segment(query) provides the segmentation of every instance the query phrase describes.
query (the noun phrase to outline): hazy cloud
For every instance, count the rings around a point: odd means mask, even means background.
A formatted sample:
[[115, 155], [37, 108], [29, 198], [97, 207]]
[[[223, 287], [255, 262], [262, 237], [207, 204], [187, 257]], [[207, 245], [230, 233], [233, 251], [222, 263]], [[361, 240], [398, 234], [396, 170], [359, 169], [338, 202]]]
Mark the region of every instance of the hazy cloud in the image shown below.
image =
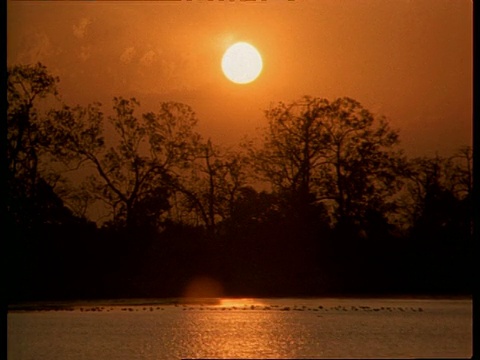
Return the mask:
[[23, 42], [22, 51], [18, 55], [17, 61], [21, 63], [34, 63], [38, 61], [44, 61], [52, 56], [60, 54], [60, 50], [55, 50], [50, 39], [45, 32], [38, 32], [40, 33], [35, 33], [31, 36], [24, 38]]
[[123, 63], [127, 64], [131, 62], [136, 52], [136, 51], [134, 47], [127, 47], [123, 52], [120, 57], [120, 61]]
[[75, 37], [79, 39], [83, 39], [85, 36], [87, 32], [87, 30], [88, 26], [93, 22], [88, 18], [81, 18], [78, 25], [73, 25], [73, 33]]
[[140, 60], [140, 63], [143, 65], [148, 66], [155, 62], [157, 57], [156, 53], [152, 50], [150, 50], [144, 54]]
[[91, 46], [81, 46], [80, 51], [79, 58], [83, 61], [84, 61], [88, 60], [91, 56]]

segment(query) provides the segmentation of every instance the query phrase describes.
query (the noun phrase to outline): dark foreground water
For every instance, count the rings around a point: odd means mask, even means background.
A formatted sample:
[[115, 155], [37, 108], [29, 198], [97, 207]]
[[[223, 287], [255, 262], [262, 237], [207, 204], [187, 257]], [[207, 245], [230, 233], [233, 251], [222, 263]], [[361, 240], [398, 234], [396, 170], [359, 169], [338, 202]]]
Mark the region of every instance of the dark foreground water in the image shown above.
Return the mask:
[[200, 300], [192, 304], [150, 304], [138, 305], [101, 303], [77, 305], [67, 310], [45, 311], [8, 311], [8, 360], [39, 359], [150, 359], [215, 358], [406, 358], [455, 358], [472, 356], [472, 300], [336, 299], [225, 299], [215, 303]]

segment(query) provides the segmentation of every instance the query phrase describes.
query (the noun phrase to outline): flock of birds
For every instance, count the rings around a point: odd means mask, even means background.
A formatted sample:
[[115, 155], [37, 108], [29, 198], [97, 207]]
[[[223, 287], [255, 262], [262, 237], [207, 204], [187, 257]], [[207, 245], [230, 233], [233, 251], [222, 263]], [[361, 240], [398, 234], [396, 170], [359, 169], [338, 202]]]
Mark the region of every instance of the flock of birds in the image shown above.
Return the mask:
[[[172, 305], [185, 311], [197, 310], [202, 311], [206, 310], [213, 311], [230, 311], [241, 310], [246, 311], [250, 310], [277, 311], [301, 311], [324, 312], [345, 312], [349, 311], [360, 312], [422, 312], [425, 310], [421, 307], [402, 307], [384, 306], [380, 307], [362, 306], [348, 306], [340, 305], [327, 307], [319, 304], [317, 307], [299, 306], [296, 305], [292, 307], [288, 306], [274, 305], [254, 305], [232, 306], [204, 306], [202, 305], [192, 306], [184, 304], [180, 305], [176, 303]], [[130, 312], [163, 311], [167, 307], [155, 306], [118, 306], [114, 307], [110, 306], [95, 306], [93, 307], [66, 307], [44, 308], [39, 310], [56, 310], [73, 311], [77, 309], [81, 312], [108, 312], [115, 311]]]

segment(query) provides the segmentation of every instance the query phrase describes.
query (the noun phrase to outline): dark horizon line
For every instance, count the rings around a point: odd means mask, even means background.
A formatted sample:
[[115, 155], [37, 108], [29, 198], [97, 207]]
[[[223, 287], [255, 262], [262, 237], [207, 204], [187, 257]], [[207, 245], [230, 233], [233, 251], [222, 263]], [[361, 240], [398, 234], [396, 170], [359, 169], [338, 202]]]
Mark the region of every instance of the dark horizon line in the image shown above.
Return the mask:
[[[93, 301], [98, 305], [110, 306], [123, 305], [128, 301], [128, 305], [135, 306], [164, 305], [164, 306], [177, 305], [208, 304], [199, 300], [207, 301], [229, 299], [271, 299], [275, 300], [282, 299], [380, 299], [417, 300], [473, 300], [473, 293], [414, 293], [410, 292], [392, 293], [343, 293], [333, 293], [328, 294], [310, 295], [258, 295], [246, 294], [218, 296], [192, 296], [150, 297], [130, 296], [122, 297], [100, 298], [92, 297], [65, 299], [57, 298], [38, 300], [22, 300], [10, 302], [7, 306], [9, 310], [24, 310], [36, 305], [43, 306], [54, 309], [74, 305], [78, 306], [85, 305], [89, 305]], [[159, 300], [156, 302], [151, 302], [154, 300]]]

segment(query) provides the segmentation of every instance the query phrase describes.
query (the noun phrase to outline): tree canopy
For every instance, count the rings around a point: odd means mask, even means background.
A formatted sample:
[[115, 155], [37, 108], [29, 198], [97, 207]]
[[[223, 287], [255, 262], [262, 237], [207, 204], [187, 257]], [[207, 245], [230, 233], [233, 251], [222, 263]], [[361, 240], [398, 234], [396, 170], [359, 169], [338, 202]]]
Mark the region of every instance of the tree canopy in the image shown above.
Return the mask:
[[[192, 108], [185, 104], [171, 101], [158, 102], [156, 111], [142, 111], [140, 101], [134, 98], [113, 97], [111, 110], [96, 102], [85, 105], [63, 104], [57, 94], [58, 79], [41, 64], [11, 66], [7, 70], [6, 214], [12, 255], [7, 264], [12, 277], [8, 288], [17, 298], [42, 297], [65, 287], [70, 296], [120, 296], [169, 296], [181, 293], [181, 286], [191, 277], [207, 274], [219, 279], [231, 295], [318, 295], [327, 292], [427, 292], [470, 291], [472, 258], [474, 195], [472, 148], [464, 147], [450, 157], [429, 157], [407, 158], [399, 147], [399, 133], [390, 127], [388, 120], [372, 113], [355, 100], [347, 97], [331, 100], [307, 96], [289, 103], [278, 102], [265, 111], [266, 125], [260, 137], [241, 146], [228, 148], [203, 138], [196, 128], [198, 120]], [[107, 208], [106, 221], [92, 217], [92, 209]], [[77, 261], [77, 253], [87, 260]]]
[[332, 212], [338, 221], [361, 221], [368, 209], [375, 209], [384, 212], [388, 211], [391, 204], [389, 200], [400, 184], [398, 176], [403, 159], [402, 152], [394, 148], [398, 142], [398, 133], [390, 128], [386, 120], [376, 118], [358, 102], [349, 98], [340, 98], [331, 102], [326, 99], [305, 97], [289, 104], [280, 103], [265, 112], [269, 124], [259, 148], [251, 150], [256, 164], [256, 170], [267, 180], [271, 182], [275, 191], [301, 200], [302, 204], [322, 202], [330, 206]]

